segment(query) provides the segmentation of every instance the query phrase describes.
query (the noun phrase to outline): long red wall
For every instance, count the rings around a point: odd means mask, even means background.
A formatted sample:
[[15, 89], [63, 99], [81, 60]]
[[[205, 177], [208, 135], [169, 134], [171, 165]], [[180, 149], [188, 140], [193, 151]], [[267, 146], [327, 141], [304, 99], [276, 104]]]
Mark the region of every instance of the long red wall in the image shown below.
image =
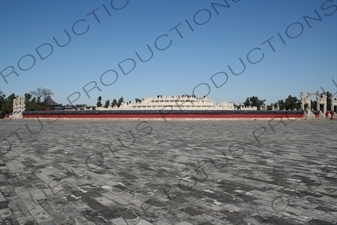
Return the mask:
[[299, 119], [303, 118], [303, 114], [286, 114], [288, 113], [280, 114], [255, 114], [257, 113], [251, 114], [172, 114], [168, 113], [164, 114], [157, 113], [159, 114], [24, 114], [22, 118], [46, 118], [44, 119], [51, 118], [71, 118], [86, 119], [84, 118], [93, 119], [105, 118], [128, 119], [145, 119], [143, 118], [152, 119], [209, 119], [257, 119], [280, 118], [284, 118]]

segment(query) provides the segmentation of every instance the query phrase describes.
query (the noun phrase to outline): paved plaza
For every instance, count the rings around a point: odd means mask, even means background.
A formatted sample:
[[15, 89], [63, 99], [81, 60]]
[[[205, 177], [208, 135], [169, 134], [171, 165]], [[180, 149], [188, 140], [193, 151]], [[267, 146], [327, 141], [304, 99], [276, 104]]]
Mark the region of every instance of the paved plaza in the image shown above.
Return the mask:
[[44, 225], [63, 224], [118, 224], [139, 225], [240, 224], [337, 224], [337, 121], [320, 119], [313, 120], [213, 121], [163, 121], [65, 120], [46, 119], [42, 120], [0, 120], [1, 147], [0, 152], [0, 224], [40, 224]]

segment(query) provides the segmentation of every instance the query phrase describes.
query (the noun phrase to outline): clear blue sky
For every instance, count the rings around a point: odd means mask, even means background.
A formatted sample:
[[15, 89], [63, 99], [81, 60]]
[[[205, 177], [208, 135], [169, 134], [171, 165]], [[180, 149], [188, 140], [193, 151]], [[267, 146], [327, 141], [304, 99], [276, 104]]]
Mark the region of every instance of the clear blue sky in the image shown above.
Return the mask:
[[[95, 105], [98, 97], [102, 95], [103, 101], [123, 97], [126, 101], [159, 95], [170, 95], [192, 94], [193, 89], [200, 83], [207, 83], [210, 88], [209, 97], [217, 102], [226, 101], [243, 102], [246, 98], [254, 95], [266, 100], [268, 104], [291, 95], [299, 97], [301, 91], [314, 93], [322, 88], [335, 94], [337, 88], [331, 79], [337, 80], [337, 1], [299, 1], [243, 0], [238, 2], [217, 0], [209, 1], [195, 1], [189, 0], [177, 1], [144, 1], [140, 0], [100, 1], [19, 1], [1, 1], [0, 70], [5, 77], [8, 83], [0, 75], [0, 88], [7, 96], [11, 94], [22, 95], [39, 87], [51, 89], [54, 93], [53, 99], [59, 103], [68, 104], [68, 96], [72, 102], [79, 96], [73, 92], [80, 92], [80, 98], [72, 104], [82, 104]], [[101, 90], [94, 89], [88, 93], [90, 100], [82, 88], [93, 80]], [[200, 85], [194, 90], [197, 97], [208, 93], [207, 85]], [[217, 89], [209, 78], [221, 71], [213, 80], [219, 85], [228, 77], [227, 83]], [[72, 39], [67, 46], [59, 47], [53, 37], [62, 45], [68, 42], [64, 28]], [[228, 66], [236, 73], [243, 71], [240, 57], [247, 68], [240, 75], [234, 76]], [[145, 60], [152, 56], [146, 45], [152, 49], [153, 57], [146, 62], [141, 62], [136, 53]], [[303, 16], [318, 18], [320, 15], [322, 21], [307, 19]], [[91, 83], [85, 88], [89, 90], [95, 85]], [[121, 68], [126, 72], [134, 68], [131, 72], [124, 75]], [[12, 73], [13, 67], [19, 76]], [[115, 72], [107, 70], [114, 70], [118, 75], [117, 81]]]

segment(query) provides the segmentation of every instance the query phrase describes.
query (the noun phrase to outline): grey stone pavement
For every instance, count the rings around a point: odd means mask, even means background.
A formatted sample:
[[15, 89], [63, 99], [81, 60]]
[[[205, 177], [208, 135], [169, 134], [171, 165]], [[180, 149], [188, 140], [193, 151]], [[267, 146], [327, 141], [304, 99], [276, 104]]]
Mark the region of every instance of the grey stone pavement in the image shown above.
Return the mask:
[[167, 121], [60, 120], [55, 121], [51, 120], [4, 120], [0, 121], [0, 215], [0, 224], [133, 224], [146, 225], [173, 224], [182, 225], [201, 224], [337, 224], [337, 121], [319, 119], [315, 120], [281, 121]]

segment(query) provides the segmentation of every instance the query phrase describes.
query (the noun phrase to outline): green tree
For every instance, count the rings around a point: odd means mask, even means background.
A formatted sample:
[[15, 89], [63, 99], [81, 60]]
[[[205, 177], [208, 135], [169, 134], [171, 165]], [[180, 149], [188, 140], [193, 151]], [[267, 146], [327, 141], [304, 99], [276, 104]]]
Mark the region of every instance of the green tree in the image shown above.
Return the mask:
[[96, 106], [98, 107], [102, 107], [102, 102], [101, 104], [102, 98], [100, 95], [97, 100], [97, 102]]
[[249, 99], [248, 96], [243, 104], [245, 107], [250, 106], [250, 104], [251, 104]]
[[25, 96], [25, 111], [43, 111], [45, 110], [45, 106], [44, 103], [40, 102], [37, 99], [37, 97], [33, 97], [32, 99], [32, 94], [29, 93], [25, 93], [24, 98]]
[[38, 101], [37, 103], [36, 97], [33, 97], [30, 103], [30, 106], [29, 111], [34, 111], [37, 107]]
[[266, 105], [265, 104], [266, 99], [262, 100], [258, 100], [258, 107], [257, 105], [258, 110], [259, 110]]
[[278, 102], [273, 106], [276, 107], [277, 107], [277, 103], [279, 105], [279, 109], [282, 110], [286, 109], [285, 108], [285, 104], [284, 100], [278, 100]]
[[297, 97], [289, 95], [285, 100], [284, 103], [284, 109], [289, 110], [299, 109], [301, 105], [301, 103], [299, 99]]
[[335, 109], [331, 109], [331, 101], [333, 100], [334, 96], [328, 91], [326, 92], [327, 98], [327, 110], [333, 110]]
[[115, 99], [114, 98], [111, 104], [111, 107], [117, 106], [117, 100]]
[[246, 99], [244, 103], [242, 104], [246, 107], [249, 106], [253, 107], [257, 107], [258, 111], [259, 109], [260, 111], [261, 107], [265, 106], [265, 101], [267, 100], [263, 99], [265, 100], [260, 100], [258, 97], [254, 96], [251, 97]]
[[118, 101], [117, 104], [117, 105], [119, 108], [122, 103], [123, 103], [124, 99], [122, 96]]
[[[312, 109], [316, 110], [317, 108], [317, 101], [315, 100], [316, 101], [311, 101], [311, 105]], [[320, 108], [321, 108], [321, 107], [320, 106]]]
[[107, 108], [108, 108], [110, 104], [110, 100], [107, 100], [105, 103], [104, 107]]
[[32, 111], [33, 109], [31, 98], [32, 98], [32, 94], [28, 93], [26, 93], [24, 94], [25, 100], [25, 110], [28, 111]]
[[267, 110], [272, 110], [272, 107], [273, 103], [269, 104], [271, 105], [267, 105]]
[[13, 92], [11, 95], [4, 99], [4, 103], [2, 104], [1, 109], [2, 113], [7, 114], [9, 114], [13, 112], [13, 99], [17, 97], [15, 95]]
[[249, 101], [250, 99], [250, 106], [252, 107], [256, 106], [254, 107], [258, 107], [259, 101], [258, 97], [254, 96], [250, 97]]
[[0, 117], [3, 118], [4, 114], [3, 109], [2, 111], [2, 107], [5, 103], [6, 102], [5, 95], [1, 90], [0, 93]]

